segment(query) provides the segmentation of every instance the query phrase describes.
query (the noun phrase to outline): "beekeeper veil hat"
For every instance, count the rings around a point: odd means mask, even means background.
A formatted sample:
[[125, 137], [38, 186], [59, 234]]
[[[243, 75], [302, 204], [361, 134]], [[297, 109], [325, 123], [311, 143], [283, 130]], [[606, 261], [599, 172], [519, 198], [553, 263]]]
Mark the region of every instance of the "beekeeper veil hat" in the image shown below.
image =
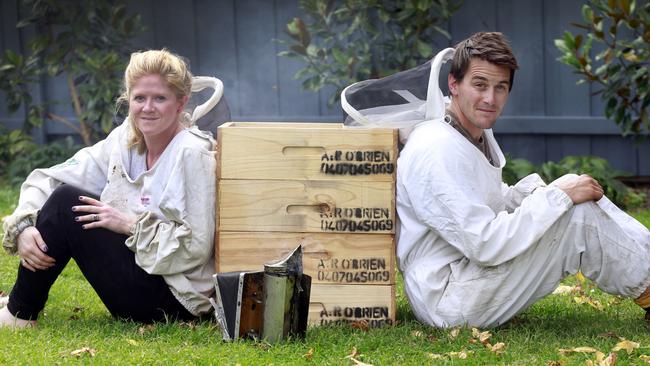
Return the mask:
[[411, 130], [420, 123], [444, 117], [445, 106], [449, 101], [449, 97], [444, 97], [438, 83], [441, 65], [453, 58], [454, 48], [448, 48], [441, 51], [431, 60], [417, 67], [407, 70], [379, 79], [371, 79], [355, 83], [345, 88], [341, 94], [341, 106], [348, 116], [345, 121], [345, 125], [352, 126], [384, 127], [395, 128], [399, 130], [400, 142], [405, 143]]

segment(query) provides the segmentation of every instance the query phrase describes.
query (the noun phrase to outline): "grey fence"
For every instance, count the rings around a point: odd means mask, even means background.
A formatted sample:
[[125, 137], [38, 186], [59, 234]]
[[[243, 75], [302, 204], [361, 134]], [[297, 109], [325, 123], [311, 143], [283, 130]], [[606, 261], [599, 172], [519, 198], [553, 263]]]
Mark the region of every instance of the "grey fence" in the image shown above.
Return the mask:
[[[503, 116], [495, 128], [496, 135], [506, 153], [538, 163], [550, 160], [558, 160], [567, 155], [595, 155], [607, 158], [615, 168], [640, 176], [650, 176], [650, 140], [637, 145], [629, 138], [621, 138], [614, 122], [604, 119], [602, 102], [587, 85], [576, 85], [577, 78], [568, 67], [555, 60], [559, 54], [552, 42], [566, 30], [577, 31], [569, 23], [580, 20], [580, 9], [584, 1], [572, 0], [467, 0], [446, 27], [453, 38], [439, 47], [446, 47], [478, 30], [495, 30], [503, 32], [509, 37], [521, 67], [515, 78], [514, 88]], [[301, 14], [297, 0], [143, 0], [131, 2], [130, 9], [139, 13], [148, 30], [134, 42], [141, 49], [167, 47], [187, 57], [195, 74], [216, 76], [224, 81], [226, 95], [234, 121], [281, 121], [340, 122], [343, 116], [340, 106], [327, 106], [328, 91], [317, 93], [303, 91], [293, 75], [301, 66], [300, 61], [276, 56], [284, 47], [273, 40], [287, 37], [283, 32], [286, 22]], [[0, 47], [20, 50], [25, 47], [26, 31], [15, 29], [16, 21], [20, 16], [16, 0], [0, 0]], [[58, 100], [67, 93], [65, 80], [46, 79], [33, 91], [38, 100]], [[48, 141], [71, 132], [64, 126], [50, 120], [37, 134], [39, 141]], [[10, 127], [19, 126], [23, 114], [7, 115], [4, 96], [0, 95], [0, 121]], [[54, 112], [73, 116], [69, 103], [52, 105]]]

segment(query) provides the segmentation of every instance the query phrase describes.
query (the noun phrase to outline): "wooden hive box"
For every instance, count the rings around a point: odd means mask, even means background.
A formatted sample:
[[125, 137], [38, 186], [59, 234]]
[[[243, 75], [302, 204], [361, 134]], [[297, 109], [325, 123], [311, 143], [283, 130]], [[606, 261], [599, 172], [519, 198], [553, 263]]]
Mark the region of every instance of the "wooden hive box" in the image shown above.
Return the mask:
[[371, 327], [392, 324], [395, 319], [395, 178], [397, 151], [397, 132], [391, 129], [351, 128], [332, 123], [287, 123], [231, 122], [218, 127], [218, 201], [216, 251], [216, 268], [218, 272], [260, 270], [265, 263], [282, 257], [299, 244], [303, 245], [304, 272], [312, 277], [312, 285], [309, 322], [315, 324], [366, 320]]

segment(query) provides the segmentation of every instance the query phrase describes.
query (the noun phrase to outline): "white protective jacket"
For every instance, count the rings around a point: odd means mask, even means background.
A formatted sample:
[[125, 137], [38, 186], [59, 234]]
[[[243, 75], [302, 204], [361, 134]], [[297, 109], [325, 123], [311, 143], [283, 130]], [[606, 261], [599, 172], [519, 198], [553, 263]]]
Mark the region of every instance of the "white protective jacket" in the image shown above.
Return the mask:
[[[119, 210], [137, 215], [138, 219], [134, 234], [126, 240], [125, 245], [135, 253], [136, 263], [148, 273], [163, 276], [175, 297], [195, 316], [212, 310], [209, 299], [213, 292], [214, 250], [216, 179], [215, 141], [195, 127], [183, 130], [174, 137], [151, 170], [146, 170], [146, 156], [126, 147], [129, 135], [129, 122], [125, 121], [111, 132], [107, 138], [90, 147], [83, 148], [64, 163], [45, 169], [38, 169], [31, 173], [22, 186], [18, 205], [14, 213], [4, 219], [4, 236], [3, 245], [9, 253], [16, 254], [17, 234], [25, 227], [34, 224], [39, 210], [56, 187], [64, 183], [78, 187], [100, 197], [101, 201]], [[129, 176], [129, 171], [144, 171], [136, 177]]]
[[[518, 256], [535, 244], [554, 222], [572, 206], [570, 198], [560, 189], [546, 186], [538, 175], [530, 175], [511, 187], [502, 182], [501, 171], [505, 163], [505, 158], [494, 138], [491, 130], [485, 130], [485, 135], [493, 156], [498, 159], [498, 167], [492, 166], [481, 152], [455, 129], [441, 120], [434, 120], [420, 125], [413, 131], [400, 155], [397, 166], [397, 210], [400, 221], [398, 234], [397, 255], [400, 268], [404, 275], [406, 293], [418, 319], [432, 325], [445, 326], [449, 324], [445, 318], [438, 317], [435, 310], [447, 287], [453, 263], [466, 260], [483, 267], [497, 266]], [[480, 289], [470, 289], [462, 296], [481, 297]]]

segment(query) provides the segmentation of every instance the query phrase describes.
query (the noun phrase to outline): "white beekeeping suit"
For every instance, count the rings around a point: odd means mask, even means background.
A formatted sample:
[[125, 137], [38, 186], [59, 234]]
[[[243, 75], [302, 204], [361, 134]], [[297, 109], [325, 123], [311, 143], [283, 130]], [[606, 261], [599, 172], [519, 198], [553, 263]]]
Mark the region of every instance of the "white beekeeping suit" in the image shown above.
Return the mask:
[[[417, 111], [410, 112], [424, 117], [399, 126], [402, 140], [406, 142], [397, 162], [397, 211], [400, 222], [397, 239], [397, 255], [400, 269], [403, 273], [405, 291], [416, 317], [424, 323], [441, 327], [460, 325], [487, 327], [502, 324], [543, 296], [550, 294], [564, 277], [580, 270], [606, 292], [633, 298], [640, 296], [650, 283], [650, 234], [646, 228], [613, 205], [605, 196], [599, 201], [574, 205], [566, 193], [552, 184], [548, 186], [535, 174], [527, 177], [511, 187], [502, 183], [501, 174], [505, 159], [491, 131], [485, 129], [485, 137], [492, 156], [496, 158], [497, 164], [491, 165], [483, 153], [444, 120], [444, 102], [436, 82], [441, 61], [450, 59], [454, 49], [446, 49], [434, 59], [426, 94]], [[372, 105], [366, 116], [363, 109], [351, 112], [350, 100], [363, 100], [362, 96], [349, 95], [342, 101], [345, 109], [356, 122], [381, 126], [392, 120], [391, 116], [375, 117], [372, 112], [392, 110], [392, 106]], [[375, 87], [370, 95], [384, 95]], [[407, 113], [402, 109], [397, 115]]]

